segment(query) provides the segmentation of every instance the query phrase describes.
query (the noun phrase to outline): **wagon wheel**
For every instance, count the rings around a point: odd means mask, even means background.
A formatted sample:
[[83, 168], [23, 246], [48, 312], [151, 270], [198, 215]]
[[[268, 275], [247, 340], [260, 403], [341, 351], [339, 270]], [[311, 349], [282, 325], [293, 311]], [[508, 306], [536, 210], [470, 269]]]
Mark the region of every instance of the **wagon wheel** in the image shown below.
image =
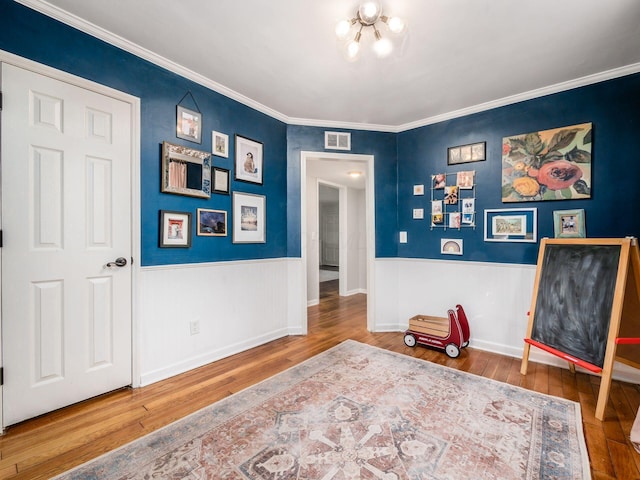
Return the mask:
[[457, 358], [460, 354], [460, 350], [457, 345], [451, 343], [447, 345], [446, 344], [445, 351], [446, 353], [449, 357], [453, 358]]
[[462, 343], [461, 347], [464, 348], [468, 346], [469, 345], [469, 341], [468, 340], [466, 341], [463, 343]]
[[415, 337], [411, 334], [407, 333], [404, 337], [404, 342], [407, 346], [412, 347], [413, 347], [416, 345], [416, 341]]

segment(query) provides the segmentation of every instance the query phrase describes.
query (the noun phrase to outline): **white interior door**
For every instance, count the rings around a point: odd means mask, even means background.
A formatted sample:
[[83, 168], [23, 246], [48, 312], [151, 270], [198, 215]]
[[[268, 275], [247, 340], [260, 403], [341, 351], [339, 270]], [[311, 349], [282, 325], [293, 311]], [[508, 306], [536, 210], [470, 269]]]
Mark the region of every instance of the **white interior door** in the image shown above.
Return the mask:
[[[1, 166], [2, 184], [2, 352], [5, 382], [3, 388], [3, 425], [9, 425], [132, 383], [131, 333], [131, 104], [7, 64], [2, 64], [3, 97]], [[126, 259], [125, 266], [107, 265], [118, 257]]]

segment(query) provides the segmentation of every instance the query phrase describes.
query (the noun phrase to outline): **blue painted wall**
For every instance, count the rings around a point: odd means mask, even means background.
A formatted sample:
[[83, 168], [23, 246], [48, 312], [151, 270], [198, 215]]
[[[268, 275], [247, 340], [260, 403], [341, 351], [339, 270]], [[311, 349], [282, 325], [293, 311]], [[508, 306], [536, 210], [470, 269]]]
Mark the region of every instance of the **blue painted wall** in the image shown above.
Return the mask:
[[[379, 132], [337, 129], [331, 128], [330, 131], [351, 131], [351, 147], [350, 154], [374, 155], [376, 257], [395, 257], [397, 252], [397, 220], [396, 216], [397, 188], [397, 153], [396, 134]], [[301, 255], [300, 228], [300, 151], [324, 152], [324, 133], [328, 128], [309, 127], [290, 125], [287, 130], [288, 184], [288, 256], [297, 257]], [[341, 151], [333, 153], [347, 153]]]
[[[186, 79], [9, 0], [0, 0], [0, 49], [16, 54], [136, 96], [141, 99], [141, 237], [142, 265], [174, 264], [258, 258], [274, 258], [286, 256], [287, 227], [286, 222], [286, 128], [285, 124]], [[231, 211], [231, 196], [214, 194], [208, 199], [199, 199], [160, 192], [160, 155], [162, 142], [167, 141], [210, 152], [212, 129], [230, 136], [230, 158], [212, 157], [214, 165], [233, 170], [234, 133], [262, 142], [264, 146], [264, 171], [263, 186], [235, 181], [231, 177], [231, 190], [267, 195], [266, 244], [232, 244], [230, 212], [227, 237], [193, 237], [191, 249], [162, 249], [158, 247], [159, 225], [159, 209], [191, 212], [195, 223], [196, 208], [210, 208]], [[202, 144], [176, 139], [176, 105], [189, 90], [203, 115]], [[195, 109], [188, 96], [183, 106]]]
[[[352, 153], [375, 155], [376, 225], [376, 257], [436, 258], [534, 264], [539, 244], [484, 243], [482, 210], [490, 208], [538, 207], [538, 237], [553, 236], [553, 210], [580, 208], [586, 209], [587, 233], [590, 237], [640, 236], [639, 192], [640, 168], [636, 144], [640, 118], [640, 75], [634, 75], [396, 134], [352, 130]], [[142, 265], [154, 265], [263, 258], [300, 257], [300, 150], [323, 151], [325, 128], [289, 126], [172, 73], [9, 0], [0, 0], [0, 49], [40, 62], [131, 94], [141, 98], [141, 229]], [[230, 135], [230, 159], [212, 156], [214, 165], [232, 169], [233, 135], [237, 133], [264, 143], [264, 186], [232, 181], [231, 189], [267, 195], [266, 244], [234, 245], [229, 237], [194, 237], [191, 249], [158, 249], [158, 210], [163, 209], [195, 212], [198, 207], [231, 210], [231, 196], [215, 195], [209, 200], [160, 193], [160, 150], [163, 140], [211, 151], [211, 129]], [[586, 122], [594, 123], [593, 164], [593, 196], [591, 200], [501, 204], [501, 142], [507, 136]], [[476, 230], [430, 230], [428, 220], [412, 220], [412, 208], [425, 208], [426, 217], [430, 211], [428, 189], [424, 197], [412, 196], [413, 184], [423, 183], [428, 187], [432, 173], [476, 169]], [[203, 141], [201, 145], [175, 138], [175, 106], [187, 91], [191, 91], [203, 116]], [[487, 161], [453, 167], [446, 166], [447, 147], [476, 142], [487, 141]], [[463, 238], [464, 256], [440, 256], [440, 239], [444, 237]], [[408, 230], [409, 244], [398, 244], [398, 230]]]
[[[532, 264], [536, 263], [539, 243], [506, 243], [484, 242], [484, 209], [516, 208], [538, 208], [538, 238], [554, 236], [553, 210], [585, 209], [587, 236], [592, 237], [611, 237], [640, 236], [640, 162], [637, 145], [640, 132], [640, 74], [636, 74], [428, 126], [398, 134], [398, 230], [407, 230], [409, 242], [398, 246], [398, 257], [428, 258]], [[503, 137], [572, 125], [593, 122], [592, 169], [592, 199], [578, 200], [510, 203], [503, 204], [501, 200], [501, 154]], [[430, 183], [432, 174], [457, 172], [464, 170], [476, 170], [476, 229], [464, 228], [460, 230], [430, 229]], [[487, 141], [487, 161], [447, 166], [447, 147]], [[464, 245], [462, 256], [440, 255], [440, 238], [462, 238]], [[425, 208], [425, 220], [412, 220], [412, 208]], [[425, 184], [425, 196], [413, 196], [413, 185]]]

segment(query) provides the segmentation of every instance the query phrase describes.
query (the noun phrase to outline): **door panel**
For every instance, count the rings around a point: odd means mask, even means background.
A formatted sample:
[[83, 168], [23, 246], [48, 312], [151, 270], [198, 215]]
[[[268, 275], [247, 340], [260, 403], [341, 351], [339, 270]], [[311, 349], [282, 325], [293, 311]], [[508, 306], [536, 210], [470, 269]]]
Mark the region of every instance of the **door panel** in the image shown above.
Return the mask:
[[5, 383], [3, 390], [3, 424], [8, 425], [131, 384], [131, 271], [129, 263], [124, 267], [106, 267], [107, 263], [118, 257], [131, 258], [131, 104], [13, 66], [2, 64], [3, 109], [2, 114], [2, 225], [5, 241], [2, 250], [2, 348]]

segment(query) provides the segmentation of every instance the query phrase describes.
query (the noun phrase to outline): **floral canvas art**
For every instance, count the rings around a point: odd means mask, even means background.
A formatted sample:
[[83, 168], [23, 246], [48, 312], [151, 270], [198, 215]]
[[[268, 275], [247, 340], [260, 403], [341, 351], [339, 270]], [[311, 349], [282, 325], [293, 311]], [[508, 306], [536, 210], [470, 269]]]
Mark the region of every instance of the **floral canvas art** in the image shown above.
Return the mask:
[[585, 199], [591, 197], [591, 175], [592, 123], [571, 126], [519, 135], [504, 138], [502, 146], [502, 202], [510, 202], [553, 200]]

